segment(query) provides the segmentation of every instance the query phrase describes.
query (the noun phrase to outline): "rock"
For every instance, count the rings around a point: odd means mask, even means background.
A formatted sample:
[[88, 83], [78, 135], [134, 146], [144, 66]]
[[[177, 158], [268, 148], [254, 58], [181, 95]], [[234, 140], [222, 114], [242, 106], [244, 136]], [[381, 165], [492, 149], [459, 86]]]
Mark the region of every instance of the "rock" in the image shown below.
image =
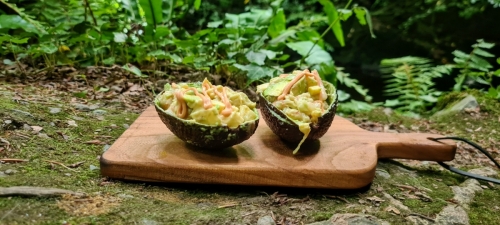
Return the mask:
[[391, 176], [387, 171], [381, 170], [376, 170], [376, 175], [377, 177], [381, 177], [387, 179], [391, 178]]
[[101, 116], [107, 113], [107, 111], [98, 109], [97, 109], [93, 111], [93, 114], [97, 116]]
[[276, 225], [276, 223], [271, 216], [263, 216], [265, 217], [260, 217], [257, 222], [257, 225]]
[[12, 175], [18, 172], [18, 171], [13, 169], [9, 169], [4, 172], [6, 175]]
[[483, 168], [478, 168], [469, 170], [468, 172], [479, 175], [488, 177], [493, 176], [495, 176], [499, 174], [493, 169], [489, 167], [481, 167]]
[[437, 215], [435, 224], [444, 225], [469, 225], [469, 218], [466, 211], [461, 207], [460, 206], [452, 205], [448, 205]]
[[331, 217], [328, 221], [322, 221], [311, 224], [307, 224], [310, 225], [389, 225], [389, 223], [371, 215], [363, 214], [354, 214], [348, 213], [346, 214], [336, 214]]
[[89, 168], [91, 171], [99, 169], [99, 168], [93, 165], [90, 165]]
[[123, 127], [126, 129], [130, 128], [129, 127], [129, 125], [127, 124], [123, 124]]
[[434, 224], [433, 222], [427, 219], [417, 216], [407, 216], [406, 219], [407, 220], [412, 224], [417, 225], [429, 225]]
[[480, 186], [479, 182], [477, 180], [473, 179], [468, 179], [459, 186], [452, 186], [451, 188], [453, 192], [456, 195], [452, 198], [466, 208], [468, 208], [468, 204], [472, 201], [475, 195], [475, 193], [483, 190]]
[[108, 144], [107, 144], [103, 146], [103, 152], [107, 151], [111, 146]]
[[397, 208], [404, 211], [409, 211], [409, 208], [403, 204], [403, 203], [398, 200], [394, 198], [389, 194], [387, 193], [383, 193], [384, 197], [388, 199], [390, 203], [391, 204], [395, 206]]
[[411, 171], [400, 166], [395, 166], [395, 169], [397, 170], [394, 171], [397, 175], [402, 176], [406, 176], [417, 177], [417, 175], [416, 171]]
[[72, 116], [72, 120], [73, 119], [77, 121], [81, 121], [85, 119], [84, 118], [76, 116]]
[[49, 113], [54, 114], [60, 113], [61, 112], [61, 108], [48, 108], [50, 109]]
[[26, 124], [23, 124], [23, 130], [29, 131], [33, 129], [30, 125]]
[[308, 224], [306, 225], [333, 225], [331, 224], [333, 223], [328, 220], [324, 221], [321, 221]]
[[18, 114], [22, 114], [22, 115], [34, 118], [34, 117], [31, 113], [20, 110], [14, 109], [11, 110]]
[[43, 133], [38, 133], [38, 135], [37, 136], [41, 138], [49, 139], [50, 138], [47, 134]]
[[156, 221], [144, 218], [140, 221], [140, 224], [145, 225], [157, 225], [160, 224]]
[[80, 111], [87, 112], [97, 109], [99, 107], [96, 105], [88, 105], [77, 103], [75, 105], [74, 103], [74, 108]]
[[468, 95], [460, 101], [448, 107], [447, 108], [437, 112], [433, 115], [433, 117], [437, 117], [447, 115], [451, 113], [453, 113], [463, 111], [467, 109], [475, 109], [480, 106], [479, 105], [475, 97], [471, 95]]
[[130, 199], [135, 198], [131, 195], [125, 194], [118, 194], [118, 197], [125, 199]]

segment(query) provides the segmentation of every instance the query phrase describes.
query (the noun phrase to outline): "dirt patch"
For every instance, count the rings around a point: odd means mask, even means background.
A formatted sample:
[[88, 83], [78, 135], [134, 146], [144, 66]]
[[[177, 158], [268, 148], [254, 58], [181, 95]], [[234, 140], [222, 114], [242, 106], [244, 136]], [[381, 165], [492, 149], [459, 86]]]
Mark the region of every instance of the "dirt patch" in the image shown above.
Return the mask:
[[64, 210], [69, 214], [79, 216], [100, 215], [108, 212], [114, 207], [118, 206], [120, 203], [120, 199], [112, 196], [106, 195], [84, 196], [73, 195], [69, 194], [66, 194], [62, 196], [61, 200], [57, 201], [57, 205], [60, 209]]

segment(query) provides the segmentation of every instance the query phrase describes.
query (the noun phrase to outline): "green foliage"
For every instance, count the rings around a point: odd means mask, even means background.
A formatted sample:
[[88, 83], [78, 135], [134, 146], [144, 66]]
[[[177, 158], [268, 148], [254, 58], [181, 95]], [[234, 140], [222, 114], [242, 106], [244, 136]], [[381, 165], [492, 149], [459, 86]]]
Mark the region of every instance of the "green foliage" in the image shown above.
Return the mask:
[[476, 82], [480, 84], [489, 86], [488, 93], [491, 97], [500, 99], [500, 87], [493, 87], [492, 82], [494, 76], [500, 77], [500, 69], [493, 71], [493, 66], [488, 62], [488, 58], [493, 58], [496, 56], [492, 54], [486, 49], [491, 49], [496, 44], [486, 42], [480, 38], [476, 43], [472, 45], [472, 50], [469, 54], [462, 52], [464, 51], [456, 50], [452, 53], [455, 57], [454, 60], [459, 71], [459, 75], [455, 79], [456, 83], [453, 90], [457, 91], [461, 90], [465, 86], [464, 83], [469, 79], [472, 81], [468, 83]]
[[434, 84], [433, 79], [441, 77], [445, 74], [450, 74], [452, 67], [451, 65], [443, 65], [435, 66], [431, 64], [430, 60], [423, 58], [407, 56], [406, 57], [391, 59], [385, 59], [381, 61], [381, 72], [386, 79], [386, 83], [384, 91], [387, 96], [396, 96], [392, 99], [386, 100], [384, 106], [394, 108], [402, 112], [423, 112], [427, 107], [432, 106], [437, 102], [438, 98], [442, 93], [434, 89]]

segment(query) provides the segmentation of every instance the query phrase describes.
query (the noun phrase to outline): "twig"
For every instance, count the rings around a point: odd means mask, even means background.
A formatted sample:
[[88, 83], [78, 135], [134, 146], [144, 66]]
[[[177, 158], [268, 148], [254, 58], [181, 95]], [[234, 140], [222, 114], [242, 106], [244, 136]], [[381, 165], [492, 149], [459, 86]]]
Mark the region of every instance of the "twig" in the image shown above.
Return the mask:
[[47, 160], [43, 160], [50, 163], [59, 165], [65, 168], [74, 172], [79, 172], [66, 166], [62, 163], [54, 161]]
[[72, 194], [81, 195], [84, 193], [79, 193], [68, 190], [55, 188], [36, 187], [26, 186], [15, 186], [11, 187], [0, 187], [0, 196], [39, 196], [37, 197], [46, 196], [54, 196], [66, 194]]
[[351, 203], [346, 199], [344, 198], [339, 196], [329, 195], [324, 195], [324, 196], [329, 198], [338, 199], [343, 201], [347, 203]]
[[435, 222], [435, 220], [431, 218], [421, 214], [415, 213], [411, 213], [408, 215], [418, 216], [422, 218], [426, 219], [432, 222]]
[[417, 191], [418, 189], [418, 188], [411, 186], [407, 185], [403, 185], [395, 184], [395, 186], [405, 189], [413, 191]]
[[98, 26], [96, 19], [92, 10], [88, 1], [89, 0], [84, 0], [84, 2], [89, 11], [89, 13], [93, 20], [95, 26]]
[[218, 209], [225, 208], [233, 207], [239, 205], [238, 203], [230, 203], [232, 204], [221, 205], [223, 206], [218, 206]]
[[242, 217], [244, 217], [257, 213], [257, 211], [255, 211], [242, 215]]
[[5, 159], [0, 159], [0, 161], [4, 162], [15, 163], [24, 162], [28, 162], [29, 160], [20, 159], [8, 158], [3, 158]]
[[12, 209], [2, 216], [2, 218], [0, 218], [0, 220], [3, 220], [5, 218], [20, 205], [18, 203], [17, 205], [12, 208]]

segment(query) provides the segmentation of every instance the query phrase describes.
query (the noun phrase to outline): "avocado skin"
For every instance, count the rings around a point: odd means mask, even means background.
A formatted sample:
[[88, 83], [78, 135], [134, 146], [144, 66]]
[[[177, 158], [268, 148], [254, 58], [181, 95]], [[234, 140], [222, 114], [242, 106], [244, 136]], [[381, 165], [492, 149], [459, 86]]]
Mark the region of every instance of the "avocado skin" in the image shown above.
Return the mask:
[[245, 123], [236, 128], [231, 129], [226, 126], [211, 126], [184, 120], [169, 114], [164, 111], [155, 102], [155, 108], [161, 120], [174, 135], [185, 142], [198, 147], [206, 149], [222, 149], [230, 147], [240, 143], [250, 138], [255, 132], [258, 126], [259, 117], [253, 121]]
[[[277, 135], [282, 139], [292, 143], [299, 143], [303, 137], [303, 133], [299, 129], [298, 125], [296, 124], [290, 119], [280, 110], [278, 109], [268, 101], [265, 98], [260, 92], [259, 95], [259, 105], [261, 112], [262, 117], [270, 129]], [[338, 103], [338, 95], [335, 95], [336, 97], [333, 104], [332, 103], [328, 109], [327, 113], [318, 118], [318, 122], [314, 125], [310, 123], [311, 131], [306, 140], [315, 140], [320, 138], [327, 132], [331, 125], [335, 116], [336, 111]], [[282, 118], [276, 117], [273, 113], [277, 115]]]

